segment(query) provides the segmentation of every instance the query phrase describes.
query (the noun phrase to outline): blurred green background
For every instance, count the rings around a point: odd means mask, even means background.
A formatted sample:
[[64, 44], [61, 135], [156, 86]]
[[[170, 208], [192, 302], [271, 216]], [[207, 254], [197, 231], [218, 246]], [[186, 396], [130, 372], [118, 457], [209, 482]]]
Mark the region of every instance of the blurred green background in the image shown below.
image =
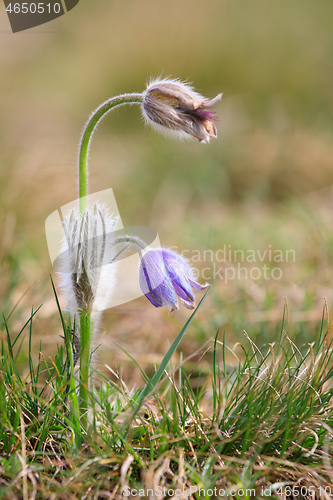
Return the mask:
[[[181, 346], [188, 355], [220, 329], [230, 344], [242, 338], [244, 329], [259, 342], [275, 339], [281, 325], [285, 297], [288, 301], [291, 335], [302, 342], [315, 340], [325, 298], [332, 305], [333, 213], [333, 91], [333, 5], [331, 1], [281, 0], [272, 3], [265, 0], [141, 0], [88, 2], [81, 0], [77, 7], [58, 20], [24, 32], [12, 34], [3, 4], [0, 9], [0, 142], [1, 304], [5, 316], [20, 301], [10, 320], [13, 335], [29, 316], [31, 308], [44, 304], [35, 321], [34, 340], [42, 338], [44, 355], [51, 353], [58, 342], [61, 329], [49, 278], [51, 270], [43, 226], [48, 214], [77, 197], [76, 160], [80, 132], [90, 112], [105, 99], [119, 93], [143, 90], [150, 77], [170, 76], [188, 80], [209, 99], [223, 91], [224, 95], [218, 106], [218, 138], [207, 145], [169, 140], [144, 127], [138, 107], [122, 108], [105, 118], [93, 140], [90, 167], [90, 192], [112, 187], [125, 225], [150, 225], [158, 231], [162, 244], [190, 250], [231, 248], [247, 250], [294, 249], [296, 262], [280, 263], [283, 275], [280, 280], [234, 280], [228, 283], [218, 279]], [[144, 297], [106, 312], [101, 327], [100, 365], [126, 363], [125, 354], [111, 342], [118, 341], [141, 362], [157, 362], [190, 313], [183, 309], [169, 317], [167, 311], [155, 310]]]

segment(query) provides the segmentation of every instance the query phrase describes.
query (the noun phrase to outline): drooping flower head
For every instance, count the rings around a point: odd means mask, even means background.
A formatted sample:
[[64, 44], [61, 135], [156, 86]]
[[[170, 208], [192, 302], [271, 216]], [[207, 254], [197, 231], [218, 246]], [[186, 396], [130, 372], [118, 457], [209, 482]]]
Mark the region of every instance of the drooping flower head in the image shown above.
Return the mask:
[[217, 137], [217, 133], [216, 128], [213, 122], [216, 118], [213, 109], [215, 105], [221, 98], [223, 94], [218, 94], [214, 99], [210, 100], [205, 98], [194, 90], [191, 86], [178, 80], [166, 79], [152, 81], [143, 93], [142, 111], [145, 121], [161, 132], [175, 134], [181, 137], [191, 136], [196, 138], [201, 142], [208, 143], [211, 137]]
[[171, 314], [172, 310], [179, 309], [178, 301], [178, 297], [185, 307], [191, 309], [195, 308], [195, 298], [193, 292], [192, 287], [199, 290], [206, 288], [209, 284], [202, 285], [195, 281], [192, 269], [184, 258], [175, 252], [168, 249], [159, 248], [150, 250], [142, 257], [139, 270], [139, 278], [141, 289], [146, 296], [155, 307], [165, 307], [169, 308]]

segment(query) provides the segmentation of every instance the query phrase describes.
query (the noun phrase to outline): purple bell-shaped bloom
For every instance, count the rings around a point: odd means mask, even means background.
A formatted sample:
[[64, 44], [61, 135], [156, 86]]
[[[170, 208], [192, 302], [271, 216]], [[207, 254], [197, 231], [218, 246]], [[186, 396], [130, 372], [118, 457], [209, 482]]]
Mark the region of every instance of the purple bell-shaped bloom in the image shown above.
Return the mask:
[[199, 290], [206, 288], [209, 284], [202, 285], [195, 281], [191, 267], [182, 256], [170, 250], [161, 248], [150, 250], [142, 257], [139, 270], [139, 278], [141, 289], [146, 296], [155, 307], [167, 307], [171, 312], [176, 309], [179, 309], [178, 298], [179, 297], [184, 306], [190, 309], [195, 308], [195, 298], [193, 292], [192, 287]]

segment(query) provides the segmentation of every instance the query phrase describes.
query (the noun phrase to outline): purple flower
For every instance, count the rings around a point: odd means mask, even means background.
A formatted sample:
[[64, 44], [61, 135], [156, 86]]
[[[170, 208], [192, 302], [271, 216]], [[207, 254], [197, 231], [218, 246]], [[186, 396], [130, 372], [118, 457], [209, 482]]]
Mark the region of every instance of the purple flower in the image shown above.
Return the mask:
[[191, 86], [178, 80], [166, 79], [152, 81], [143, 94], [142, 110], [144, 118], [148, 123], [158, 130], [167, 133], [175, 134], [182, 138], [191, 136], [196, 138], [201, 142], [208, 143], [211, 137], [215, 138], [217, 134], [216, 128], [213, 122], [217, 119], [214, 114], [213, 108], [223, 95], [219, 93], [214, 99], [210, 100], [205, 98], [194, 90]]
[[142, 258], [139, 270], [139, 278], [141, 289], [146, 296], [155, 307], [166, 307], [170, 309], [170, 313], [179, 308], [178, 301], [179, 297], [184, 306], [190, 309], [195, 308], [195, 298], [191, 287], [200, 290], [206, 288], [210, 284], [201, 285], [194, 280], [193, 271], [184, 258], [180, 255], [170, 250], [160, 249], [149, 250]]

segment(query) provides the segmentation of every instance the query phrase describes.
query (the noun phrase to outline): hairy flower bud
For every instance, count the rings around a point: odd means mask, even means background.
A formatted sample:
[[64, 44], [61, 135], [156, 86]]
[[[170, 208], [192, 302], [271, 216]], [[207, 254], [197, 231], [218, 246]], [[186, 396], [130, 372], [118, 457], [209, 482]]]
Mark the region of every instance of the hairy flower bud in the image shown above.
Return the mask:
[[174, 309], [179, 309], [178, 302], [178, 296], [185, 307], [191, 309], [195, 308], [195, 298], [191, 287], [200, 290], [206, 288], [210, 284], [201, 285], [194, 280], [192, 269], [184, 258], [175, 252], [167, 249], [155, 249], [147, 252], [142, 258], [139, 270], [139, 277], [141, 289], [146, 296], [155, 307], [160, 307], [164, 306], [170, 309], [170, 314]]
[[216, 118], [212, 109], [221, 98], [223, 94], [218, 94], [214, 99], [208, 100], [195, 91], [191, 86], [178, 80], [166, 79], [152, 81], [143, 93], [142, 110], [144, 119], [155, 128], [161, 132], [175, 134], [181, 137], [187, 137], [191, 136], [196, 138], [201, 142], [208, 143], [211, 137], [216, 137], [217, 133], [216, 128], [213, 122]]
[[63, 243], [63, 250], [61, 255], [59, 273], [62, 279], [62, 289], [66, 297], [69, 307], [72, 312], [92, 310], [102, 310], [115, 284], [115, 265], [111, 260], [115, 252], [113, 246], [113, 233], [116, 223], [116, 219], [110, 215], [104, 207], [98, 204], [92, 206], [86, 209], [82, 214], [72, 211], [63, 221], [64, 238]]

